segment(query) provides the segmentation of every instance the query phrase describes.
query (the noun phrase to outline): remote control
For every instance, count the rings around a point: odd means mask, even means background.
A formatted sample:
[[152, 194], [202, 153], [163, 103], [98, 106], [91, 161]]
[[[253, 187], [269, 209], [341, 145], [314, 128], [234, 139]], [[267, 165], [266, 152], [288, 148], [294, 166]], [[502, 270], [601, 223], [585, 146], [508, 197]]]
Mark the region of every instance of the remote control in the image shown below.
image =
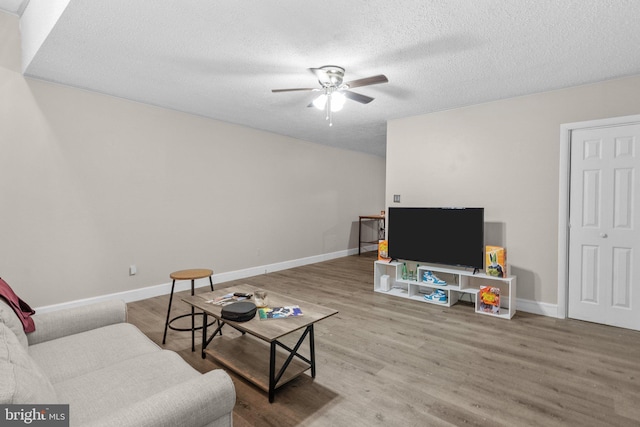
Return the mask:
[[248, 293], [237, 292], [233, 294], [235, 295], [234, 296], [240, 297], [251, 298], [252, 294]]

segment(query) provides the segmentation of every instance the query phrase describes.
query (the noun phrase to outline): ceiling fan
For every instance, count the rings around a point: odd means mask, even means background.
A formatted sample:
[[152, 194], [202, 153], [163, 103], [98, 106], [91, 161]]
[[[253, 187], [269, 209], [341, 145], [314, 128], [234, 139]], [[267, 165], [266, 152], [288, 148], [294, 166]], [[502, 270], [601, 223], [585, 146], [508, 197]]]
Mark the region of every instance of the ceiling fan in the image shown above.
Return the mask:
[[363, 104], [367, 104], [375, 99], [374, 98], [351, 91], [352, 88], [384, 83], [388, 82], [387, 76], [381, 74], [347, 82], [343, 82], [345, 69], [341, 67], [332, 65], [327, 65], [317, 68], [309, 68], [309, 71], [315, 74], [321, 86], [320, 88], [305, 88], [273, 89], [272, 93], [295, 91], [318, 91], [323, 92], [311, 102], [308, 107], [313, 106], [326, 112], [326, 118], [329, 122], [329, 126], [332, 126], [332, 113], [341, 110], [344, 104], [346, 98], [350, 99]]

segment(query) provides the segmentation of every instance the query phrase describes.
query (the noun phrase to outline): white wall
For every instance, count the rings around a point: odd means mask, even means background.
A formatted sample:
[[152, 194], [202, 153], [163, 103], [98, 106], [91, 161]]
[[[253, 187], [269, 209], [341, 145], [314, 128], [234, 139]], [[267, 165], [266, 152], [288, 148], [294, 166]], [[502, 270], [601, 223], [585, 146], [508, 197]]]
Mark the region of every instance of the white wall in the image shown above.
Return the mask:
[[[334, 148], [85, 91], [24, 78], [20, 72], [18, 17], [0, 13], [0, 270], [0, 274], [31, 306], [42, 306], [167, 283], [169, 272], [184, 268], [209, 267], [220, 273], [336, 252], [357, 247], [357, 215], [379, 212], [384, 206], [384, 158]], [[129, 264], [137, 264], [138, 275], [128, 276]]]
[[[558, 251], [558, 227], [560, 124], [565, 123], [635, 114], [640, 113], [640, 75], [591, 85], [543, 93], [391, 121], [388, 126], [386, 202], [388, 206], [484, 206], [487, 232], [486, 244], [502, 244], [506, 246], [511, 272], [518, 276], [518, 298], [552, 304], [557, 303]], [[402, 204], [393, 204], [393, 194], [402, 194]]]

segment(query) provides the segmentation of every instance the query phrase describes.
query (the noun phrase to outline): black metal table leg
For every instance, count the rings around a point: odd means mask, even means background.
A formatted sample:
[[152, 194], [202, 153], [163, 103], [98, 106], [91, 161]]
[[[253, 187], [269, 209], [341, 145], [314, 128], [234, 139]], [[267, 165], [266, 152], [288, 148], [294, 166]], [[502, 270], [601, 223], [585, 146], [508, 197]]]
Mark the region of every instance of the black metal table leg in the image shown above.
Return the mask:
[[275, 388], [275, 373], [276, 351], [276, 341], [270, 342], [270, 355], [269, 378], [269, 388], [268, 395], [269, 401], [271, 404], [274, 400]]
[[[276, 340], [271, 342], [270, 372], [269, 375], [269, 400], [272, 404], [276, 386], [280, 380], [293, 359], [295, 356], [309, 365], [312, 371], [312, 375], [315, 379], [315, 362], [314, 345], [312, 340], [313, 334], [313, 323], [312, 325], [307, 326], [295, 346], [291, 348], [284, 344]], [[277, 374], [275, 372], [275, 365], [276, 345], [286, 350], [289, 354], [287, 358], [280, 368]], [[297, 352], [308, 334], [310, 335], [310, 347], [311, 359], [308, 359]]]
[[[196, 351], [195, 350], [195, 307], [191, 305], [191, 324], [192, 346], [192, 352]], [[191, 282], [191, 296], [194, 296], [194, 279], [192, 279]]]
[[[218, 319], [216, 319], [217, 327], [209, 338], [207, 338], [207, 327], [212, 325], [214, 323], [208, 324], [204, 323], [203, 327], [202, 344], [201, 355], [204, 360], [206, 357], [205, 350], [209, 344], [218, 333], [222, 336], [222, 327], [226, 324]], [[204, 314], [205, 323], [206, 322], [207, 316], [206, 311]]]
[[309, 327], [309, 338], [310, 350], [311, 370], [312, 378], [315, 378], [316, 374], [315, 354], [314, 335], [314, 330], [313, 325], [312, 323]]
[[206, 312], [203, 312], [203, 316], [202, 335], [202, 342], [201, 355], [204, 360], [206, 356], [205, 353], [206, 342], [207, 330], [208, 316]]
[[362, 222], [362, 218], [359, 218], [359, 224], [358, 228], [359, 232], [358, 242], [358, 255], [362, 254], [361, 253], [361, 232]]
[[167, 331], [169, 323], [170, 314], [175, 284], [175, 280], [173, 280], [172, 283], [170, 298], [165, 325], [162, 344], [165, 344], [166, 340]]

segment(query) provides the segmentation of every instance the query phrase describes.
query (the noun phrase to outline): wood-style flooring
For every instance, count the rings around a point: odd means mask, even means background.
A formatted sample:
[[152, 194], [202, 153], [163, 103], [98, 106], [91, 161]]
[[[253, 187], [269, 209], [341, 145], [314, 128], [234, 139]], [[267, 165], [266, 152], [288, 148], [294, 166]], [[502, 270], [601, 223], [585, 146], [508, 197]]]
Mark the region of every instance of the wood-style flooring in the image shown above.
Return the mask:
[[[397, 298], [373, 292], [373, 255], [368, 253], [216, 285], [216, 289], [241, 283], [245, 283], [337, 309], [340, 313], [315, 324], [317, 375], [314, 380], [306, 373], [276, 391], [274, 403], [269, 404], [266, 394], [230, 371], [236, 388], [237, 398], [234, 414], [234, 426], [611, 426], [640, 426], [640, 332], [573, 320], [564, 320], [518, 312], [511, 321], [475, 314], [469, 303], [460, 303], [450, 308]], [[129, 320], [160, 346], [169, 296], [162, 296], [128, 304]], [[196, 334], [196, 352], [192, 353], [190, 333], [169, 330], [165, 348], [176, 351], [189, 363], [202, 372], [222, 367], [200, 356], [200, 333]], [[189, 312], [189, 308], [180, 298], [184, 292], [174, 297], [172, 315]], [[224, 335], [233, 336], [236, 332], [228, 328]], [[208, 286], [195, 291], [207, 292]]]

